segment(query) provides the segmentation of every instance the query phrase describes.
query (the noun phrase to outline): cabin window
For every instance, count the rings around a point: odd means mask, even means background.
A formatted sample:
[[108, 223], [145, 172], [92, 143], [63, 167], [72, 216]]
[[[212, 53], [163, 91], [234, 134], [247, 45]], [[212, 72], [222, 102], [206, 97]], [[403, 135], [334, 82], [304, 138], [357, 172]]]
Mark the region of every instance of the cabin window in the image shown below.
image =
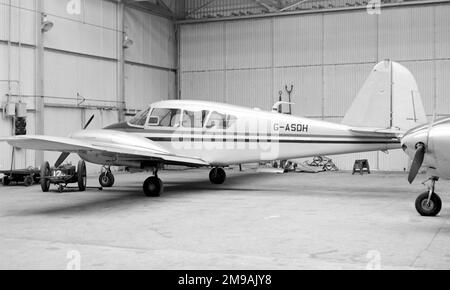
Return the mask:
[[207, 128], [223, 129], [227, 129], [231, 127], [236, 121], [237, 119], [235, 116], [231, 115], [222, 114], [217, 112], [212, 112], [210, 116], [209, 120], [207, 124]]
[[150, 110], [150, 107], [149, 109], [142, 111], [139, 113], [133, 118], [128, 122], [132, 125], [139, 126], [144, 126], [147, 119], [148, 114]]
[[171, 109], [159, 108], [155, 108], [152, 112], [149, 119], [153, 120], [152, 121], [152, 124], [148, 124], [152, 126], [165, 127], [176, 127], [180, 126], [181, 110], [179, 109]]
[[186, 128], [203, 128], [205, 124], [209, 111], [204, 110], [200, 111], [190, 111], [184, 110], [183, 113], [182, 126]]

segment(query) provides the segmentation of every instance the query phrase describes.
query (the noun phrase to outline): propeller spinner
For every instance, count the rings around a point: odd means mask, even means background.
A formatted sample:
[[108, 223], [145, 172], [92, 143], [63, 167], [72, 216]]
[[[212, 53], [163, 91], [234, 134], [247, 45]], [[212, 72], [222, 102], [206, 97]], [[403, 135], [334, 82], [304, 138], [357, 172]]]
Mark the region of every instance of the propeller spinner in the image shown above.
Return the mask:
[[[418, 140], [419, 137], [415, 138], [412, 136], [404, 136], [403, 140], [405, 140], [404, 144], [409, 143], [415, 142], [415, 151], [413, 160], [408, 177], [408, 180], [410, 184], [414, 181], [418, 174], [420, 169], [423, 165], [424, 159], [429, 147], [431, 130], [432, 130], [435, 120], [435, 113], [433, 117], [427, 128], [426, 138], [424, 138], [423, 133], [416, 136], [422, 136], [422, 140]], [[412, 139], [408, 143], [407, 139]], [[422, 132], [426, 129], [424, 128]]]

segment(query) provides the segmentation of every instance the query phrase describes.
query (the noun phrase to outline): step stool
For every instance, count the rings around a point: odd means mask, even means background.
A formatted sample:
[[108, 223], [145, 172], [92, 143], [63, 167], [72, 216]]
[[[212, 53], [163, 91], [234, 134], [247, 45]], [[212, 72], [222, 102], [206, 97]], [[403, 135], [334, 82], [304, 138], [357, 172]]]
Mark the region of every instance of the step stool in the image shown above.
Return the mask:
[[358, 170], [362, 176], [363, 175], [365, 170], [369, 174], [371, 174], [370, 167], [369, 163], [367, 159], [363, 159], [365, 160], [356, 160], [353, 168], [353, 172], [352, 175], [354, 175]]

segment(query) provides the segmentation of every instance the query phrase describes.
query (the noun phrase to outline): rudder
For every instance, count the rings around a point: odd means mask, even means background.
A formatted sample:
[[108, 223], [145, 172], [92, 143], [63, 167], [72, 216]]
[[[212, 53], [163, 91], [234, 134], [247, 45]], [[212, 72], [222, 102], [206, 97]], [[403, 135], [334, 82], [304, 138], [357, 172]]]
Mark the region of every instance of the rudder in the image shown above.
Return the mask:
[[342, 123], [353, 127], [364, 127], [386, 129], [391, 129], [401, 131], [405, 131], [416, 126], [427, 122], [426, 116], [422, 101], [415, 78], [409, 70], [398, 63], [387, 60], [379, 63], [374, 68], [347, 112]]

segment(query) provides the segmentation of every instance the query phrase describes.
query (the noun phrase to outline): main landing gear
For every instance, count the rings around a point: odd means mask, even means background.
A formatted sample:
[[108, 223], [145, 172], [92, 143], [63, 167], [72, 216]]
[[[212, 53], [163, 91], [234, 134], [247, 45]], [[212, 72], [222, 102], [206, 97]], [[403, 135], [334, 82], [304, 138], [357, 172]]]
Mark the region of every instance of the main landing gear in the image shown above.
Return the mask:
[[209, 178], [211, 182], [211, 183], [219, 185], [224, 183], [226, 179], [226, 173], [224, 169], [216, 167], [217, 168], [214, 168], [210, 171]]
[[164, 189], [164, 185], [161, 179], [159, 179], [157, 174], [159, 170], [154, 170], [154, 176], [152, 176], [146, 179], [143, 185], [143, 189], [144, 193], [147, 197], [160, 197]]
[[[164, 185], [162, 181], [158, 176], [158, 171], [156, 168], [154, 171], [154, 176], [147, 178], [143, 184], [143, 188], [144, 194], [148, 197], [160, 197], [164, 190]], [[211, 183], [216, 184], [223, 184], [226, 179], [226, 174], [224, 169], [216, 167], [211, 170], [209, 176]]]
[[99, 178], [99, 182], [101, 186], [105, 188], [109, 188], [113, 186], [115, 182], [115, 180], [114, 175], [113, 175], [109, 166], [105, 166], [102, 171], [104, 171], [100, 174]]
[[431, 185], [429, 187], [429, 191], [422, 194], [416, 199], [415, 206], [417, 211], [423, 216], [436, 216], [441, 210], [442, 206], [442, 202], [439, 196], [435, 192], [435, 183], [440, 179], [437, 177], [432, 177], [428, 180], [431, 181]]

